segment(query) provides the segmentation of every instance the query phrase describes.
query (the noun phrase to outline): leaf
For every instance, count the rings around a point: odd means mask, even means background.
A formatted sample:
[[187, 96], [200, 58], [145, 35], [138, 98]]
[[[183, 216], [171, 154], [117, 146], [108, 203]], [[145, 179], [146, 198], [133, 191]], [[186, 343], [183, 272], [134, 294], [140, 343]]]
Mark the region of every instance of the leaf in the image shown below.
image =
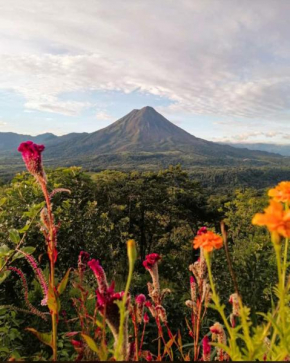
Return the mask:
[[69, 275], [71, 270], [71, 268], [69, 268], [66, 273], [62, 280], [59, 284], [57, 288], [58, 294], [61, 295], [64, 291], [65, 290], [69, 279]]
[[166, 352], [169, 356], [170, 358], [172, 354], [171, 349], [172, 346], [175, 340], [176, 335], [174, 335], [166, 344], [164, 348], [164, 355]]
[[9, 238], [13, 243], [18, 244], [20, 241], [20, 236], [18, 230], [14, 229], [10, 229], [9, 232]]
[[81, 334], [83, 338], [86, 342], [90, 349], [95, 352], [99, 355], [100, 355], [100, 351], [95, 342], [91, 337], [85, 334]]
[[36, 330], [33, 328], [26, 328], [27, 331], [29, 331], [37, 337], [42, 343], [51, 347], [52, 349], [52, 333], [41, 333]]
[[0, 256], [7, 256], [13, 251], [11, 250], [10, 250], [8, 246], [4, 245], [3, 244], [0, 248]]
[[10, 274], [10, 271], [4, 271], [0, 273], [0, 283], [1, 285]]
[[19, 233], [23, 233], [27, 232], [30, 227], [30, 223], [27, 223], [23, 228], [19, 230]]
[[[36, 248], [31, 246], [26, 246], [28, 247], [21, 248], [20, 250], [29, 255], [33, 253], [34, 252]], [[17, 259], [24, 258], [25, 256], [20, 252], [18, 252], [13, 256], [12, 261], [13, 261]]]
[[56, 314], [59, 312], [60, 308], [60, 302], [54, 290], [50, 284], [49, 283], [48, 290], [48, 297], [47, 304], [49, 309], [52, 313]]

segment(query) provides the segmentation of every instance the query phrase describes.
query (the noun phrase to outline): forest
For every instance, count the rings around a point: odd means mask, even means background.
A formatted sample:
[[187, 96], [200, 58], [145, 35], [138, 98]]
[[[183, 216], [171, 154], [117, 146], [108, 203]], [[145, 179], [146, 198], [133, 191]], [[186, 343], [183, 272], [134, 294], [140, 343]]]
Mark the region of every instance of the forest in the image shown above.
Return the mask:
[[[283, 360], [289, 357], [290, 332], [288, 326], [290, 315], [289, 307], [288, 250], [289, 224], [287, 214], [290, 191], [289, 182], [273, 190], [269, 208], [268, 188], [239, 188], [223, 185], [222, 193], [204, 186], [179, 166], [151, 172], [134, 171], [126, 172], [110, 170], [88, 173], [77, 167], [50, 169], [44, 171], [41, 159], [41, 150], [33, 149], [33, 153], [22, 153], [28, 172], [19, 173], [11, 181], [0, 186], [0, 359], [5, 360], [102, 360], [205, 360]], [[257, 220], [253, 226], [255, 214]]]

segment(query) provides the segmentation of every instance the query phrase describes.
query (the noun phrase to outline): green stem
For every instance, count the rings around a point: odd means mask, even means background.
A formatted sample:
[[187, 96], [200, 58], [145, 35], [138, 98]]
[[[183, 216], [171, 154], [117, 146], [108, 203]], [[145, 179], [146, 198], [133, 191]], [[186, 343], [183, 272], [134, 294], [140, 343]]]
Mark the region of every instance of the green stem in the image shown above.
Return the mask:
[[241, 358], [239, 350], [236, 343], [236, 339], [234, 329], [231, 328], [229, 324], [225, 315], [223, 306], [220, 305], [220, 301], [218, 296], [216, 292], [215, 285], [213, 281], [212, 272], [211, 268], [210, 253], [209, 253], [205, 251], [205, 258], [208, 270], [208, 275], [211, 288], [212, 292], [212, 299], [215, 305], [216, 310], [218, 311], [222, 318], [223, 322], [230, 337], [230, 346], [232, 354], [231, 359], [236, 361], [237, 360], [241, 360]]
[[126, 317], [128, 313], [127, 311], [126, 313], [126, 304], [129, 290], [133, 275], [134, 266], [134, 262], [136, 262], [129, 258], [129, 271], [125, 290], [121, 304], [119, 305], [120, 321], [119, 329], [118, 340], [115, 351], [115, 357], [116, 361], [122, 360], [120, 361], [122, 361], [126, 360], [125, 353], [123, 348], [124, 332], [124, 326]]
[[[47, 209], [49, 221], [49, 234], [48, 249], [50, 249], [50, 282], [53, 292], [55, 289], [55, 272], [54, 253], [55, 245], [54, 224], [54, 220], [52, 212], [52, 208], [48, 191], [46, 185], [45, 181], [41, 179], [40, 182], [43, 194], [45, 198]], [[52, 327], [52, 343], [53, 357], [53, 361], [57, 361], [57, 324], [58, 326], [57, 317], [57, 313], [51, 311]]]
[[289, 238], [286, 238], [285, 243], [284, 255], [283, 268], [283, 287], [285, 287], [286, 274], [287, 270], [287, 266], [288, 252]]

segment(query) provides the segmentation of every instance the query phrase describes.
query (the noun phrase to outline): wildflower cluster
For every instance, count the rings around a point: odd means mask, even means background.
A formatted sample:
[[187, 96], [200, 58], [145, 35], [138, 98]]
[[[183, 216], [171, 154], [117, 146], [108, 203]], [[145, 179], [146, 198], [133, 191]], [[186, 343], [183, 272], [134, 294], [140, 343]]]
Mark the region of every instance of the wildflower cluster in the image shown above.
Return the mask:
[[[76, 360], [90, 360], [105, 361], [109, 360], [148, 361], [174, 360], [176, 356], [184, 361], [195, 360], [210, 361], [214, 359], [220, 361], [289, 360], [290, 350], [289, 316], [290, 284], [288, 275], [288, 239], [290, 235], [290, 182], [283, 182], [269, 191], [270, 203], [263, 213], [256, 214], [252, 221], [254, 225], [266, 226], [271, 234], [276, 255], [279, 283], [274, 289], [278, 302], [277, 307], [264, 316], [263, 324], [253, 327], [250, 316], [250, 310], [244, 305], [235, 280], [235, 292], [230, 295], [229, 300], [232, 310], [228, 319], [224, 306], [221, 302], [216, 290], [211, 268], [211, 263], [214, 251], [228, 245], [224, 224], [221, 229], [222, 236], [202, 226], [193, 240], [193, 248], [199, 250], [199, 258], [189, 266], [190, 276], [189, 280], [190, 298], [184, 302], [189, 309], [191, 321], [186, 320], [190, 338], [194, 344], [183, 344], [180, 331], [172, 333], [169, 327], [167, 312], [164, 306], [164, 297], [171, 292], [168, 288], [162, 289], [160, 283], [158, 265], [162, 260], [158, 253], [149, 253], [143, 262], [143, 267], [150, 273], [151, 281], [147, 283], [148, 295], [140, 294], [133, 296], [129, 291], [137, 254], [136, 244], [134, 240], [127, 241], [127, 252], [129, 264], [129, 272], [124, 291], [116, 291], [114, 281], [109, 283], [104, 269], [99, 260], [93, 258], [85, 251], [80, 251], [76, 267], [68, 270], [61, 281], [57, 285], [55, 275], [55, 265], [58, 259], [57, 244], [58, 225], [55, 224], [51, 200], [57, 192], [70, 192], [62, 187], [49, 193], [45, 174], [42, 164], [42, 153], [45, 147], [28, 141], [18, 146], [28, 170], [34, 177], [44, 196], [46, 204], [40, 211], [41, 229], [45, 239], [49, 263], [49, 278], [47, 279], [33, 256], [20, 248], [20, 241], [1, 267], [0, 272], [13, 273], [19, 277], [23, 287], [24, 300], [29, 310], [17, 309], [35, 315], [46, 321], [51, 317], [51, 327], [48, 333], [41, 333], [32, 328], [26, 328], [43, 343], [52, 349], [52, 359], [57, 361], [58, 337], [57, 330], [60, 319], [67, 328], [66, 336], [73, 347]], [[40, 310], [29, 302], [28, 284], [24, 273], [18, 268], [12, 265], [15, 253], [24, 257], [31, 267], [43, 293], [43, 298], [39, 302]], [[60, 295], [64, 292], [71, 273], [74, 277], [71, 283], [77, 294], [70, 298], [78, 318], [69, 319], [67, 311], [61, 310]], [[149, 320], [151, 315], [156, 324], [158, 346], [156, 350], [146, 348], [144, 341]], [[209, 327], [203, 325], [209, 307], [214, 308], [219, 314], [220, 319]], [[92, 279], [85, 280], [89, 272], [92, 277], [92, 271], [96, 281], [92, 292]], [[185, 346], [190, 346], [188, 352], [184, 353]], [[114, 337], [111, 344], [109, 335]], [[230, 258], [227, 259], [231, 269]], [[205, 328], [207, 333], [202, 337]], [[48, 311], [40, 311], [46, 307]]]

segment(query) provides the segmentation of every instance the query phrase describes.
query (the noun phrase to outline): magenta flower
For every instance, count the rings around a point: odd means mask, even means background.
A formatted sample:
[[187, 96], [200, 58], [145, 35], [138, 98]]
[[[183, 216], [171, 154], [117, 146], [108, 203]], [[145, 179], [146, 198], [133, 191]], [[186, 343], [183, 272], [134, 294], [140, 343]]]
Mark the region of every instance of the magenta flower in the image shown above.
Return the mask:
[[143, 318], [144, 323], [147, 324], [149, 321], [149, 316], [145, 311]]
[[47, 305], [48, 293], [48, 285], [45, 277], [41, 269], [38, 265], [36, 261], [33, 256], [26, 253], [21, 250], [16, 250], [19, 252], [24, 255], [25, 259], [27, 260], [34, 271], [35, 275], [41, 286], [44, 298], [42, 299], [41, 304], [42, 306]]
[[145, 303], [146, 299], [145, 295], [143, 294], [139, 294], [135, 299], [136, 304], [141, 305], [143, 305]]
[[84, 272], [86, 268], [90, 257], [89, 253], [85, 252], [86, 251], [81, 251], [78, 257], [78, 267], [81, 272]]
[[18, 151], [22, 153], [22, 157], [26, 165], [28, 171], [35, 176], [39, 176], [44, 178], [44, 172], [42, 164], [42, 156], [41, 154], [45, 148], [45, 146], [43, 145], [38, 145], [32, 142], [32, 141], [28, 141], [20, 144], [18, 148]]
[[143, 265], [147, 270], [151, 270], [156, 263], [161, 259], [160, 255], [156, 253], [152, 253], [152, 254], [147, 255], [145, 261], [143, 261]]
[[202, 227], [198, 230], [197, 235], [201, 235], [207, 233], [207, 227]]
[[88, 265], [91, 269], [93, 271], [98, 283], [100, 293], [103, 293], [107, 291], [108, 287], [107, 278], [106, 280], [106, 275], [102, 267], [99, 262], [99, 260], [98, 260], [93, 259], [88, 262]]
[[203, 361], [210, 361], [210, 359], [211, 347], [209, 343], [209, 339], [208, 336], [205, 336], [202, 341], [203, 351]]

